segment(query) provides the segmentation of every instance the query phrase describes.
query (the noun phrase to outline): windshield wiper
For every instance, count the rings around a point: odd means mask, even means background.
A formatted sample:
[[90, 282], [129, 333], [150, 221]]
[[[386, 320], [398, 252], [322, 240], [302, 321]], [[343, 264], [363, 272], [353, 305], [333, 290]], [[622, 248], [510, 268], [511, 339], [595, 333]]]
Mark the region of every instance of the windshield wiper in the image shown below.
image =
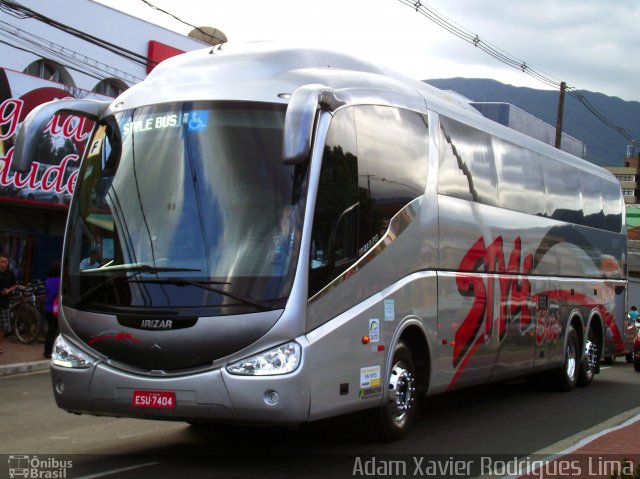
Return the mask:
[[171, 272], [192, 271], [201, 271], [201, 269], [169, 267], [155, 267], [150, 265], [139, 263], [132, 263], [113, 265], [109, 262], [104, 266], [80, 271], [81, 274], [89, 274], [109, 272], [117, 272], [122, 271], [132, 273], [123, 278], [120, 276], [112, 276], [102, 281], [85, 292], [76, 300], [75, 304], [80, 304], [100, 289], [117, 280], [122, 279], [128, 281], [135, 276], [144, 273], [148, 273], [152, 274], [167, 271]]
[[127, 272], [144, 273], [175, 272], [192, 272], [201, 271], [201, 269], [193, 268], [163, 267], [158, 267], [142, 263], [133, 263], [117, 264], [113, 265], [110, 262], [105, 265], [95, 268], [88, 269], [80, 271], [80, 274], [85, 274], [123, 271]]
[[181, 286], [188, 285], [197, 287], [217, 293], [231, 298], [241, 302], [258, 308], [264, 311], [268, 311], [272, 308], [264, 302], [238, 294], [229, 292], [222, 289], [211, 286], [213, 284], [230, 284], [229, 282], [199, 281], [182, 278], [172, 277], [166, 278], [141, 278], [135, 281], [143, 282], [164, 283], [175, 284], [173, 285]]
[[201, 271], [200, 269], [169, 267], [155, 267], [147, 264], [137, 263], [133, 263], [114, 265], [108, 264], [99, 268], [88, 269], [80, 272], [86, 274], [123, 271], [132, 273], [123, 278], [120, 276], [113, 276], [99, 283], [84, 293], [77, 299], [76, 304], [79, 304], [103, 287], [119, 279], [126, 281], [154, 283], [164, 283], [173, 284], [179, 286], [190, 285], [211, 291], [231, 298], [241, 302], [258, 308], [264, 311], [268, 311], [272, 308], [265, 303], [245, 296], [229, 292], [211, 285], [215, 284], [222, 285], [227, 285], [231, 283], [227, 282], [215, 281], [199, 281], [176, 277], [158, 278], [142, 278], [131, 280], [142, 273], [147, 273], [152, 274], [162, 272], [184, 272]]

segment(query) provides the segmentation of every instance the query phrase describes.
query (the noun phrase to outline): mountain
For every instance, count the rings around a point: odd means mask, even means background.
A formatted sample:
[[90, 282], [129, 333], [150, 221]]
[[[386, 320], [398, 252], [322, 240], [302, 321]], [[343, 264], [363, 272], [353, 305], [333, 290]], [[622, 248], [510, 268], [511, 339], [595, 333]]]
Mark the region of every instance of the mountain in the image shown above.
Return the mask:
[[[546, 122], [555, 126], [557, 114], [559, 92], [507, 85], [491, 79], [452, 78], [424, 80], [428, 84], [444, 90], [452, 90], [461, 94], [474, 102], [504, 102], [512, 104]], [[586, 160], [601, 166], [623, 166], [627, 153], [628, 140], [617, 131], [607, 126], [573, 96], [567, 92], [565, 96], [565, 106], [563, 120], [563, 131], [586, 144]], [[626, 130], [634, 138], [640, 140], [640, 101], [625, 101], [617, 97], [611, 97], [600, 93], [583, 90], [573, 90], [576, 94], [581, 95], [607, 119]], [[640, 150], [638, 143], [635, 154]]]

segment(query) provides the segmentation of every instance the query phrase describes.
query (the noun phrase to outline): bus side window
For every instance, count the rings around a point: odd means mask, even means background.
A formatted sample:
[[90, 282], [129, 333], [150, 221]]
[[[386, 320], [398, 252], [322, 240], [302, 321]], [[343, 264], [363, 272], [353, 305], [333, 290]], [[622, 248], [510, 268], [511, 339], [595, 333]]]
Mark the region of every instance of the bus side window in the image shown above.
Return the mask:
[[358, 168], [360, 215], [358, 246], [360, 256], [364, 255], [380, 240], [384, 237], [393, 217], [413, 200], [424, 194], [426, 186], [429, 143], [429, 137], [426, 119], [415, 112], [388, 106], [365, 105], [356, 107], [355, 113], [358, 143]]
[[497, 174], [496, 175], [492, 144], [490, 135], [482, 131], [444, 116], [440, 116], [440, 149], [438, 193], [445, 195], [468, 200], [493, 206], [498, 206]]
[[313, 223], [309, 280], [309, 297], [313, 296], [331, 281], [338, 274], [355, 260], [357, 253], [357, 229], [358, 197], [357, 160], [354, 121], [352, 108], [346, 108], [336, 112], [328, 131], [324, 151]]

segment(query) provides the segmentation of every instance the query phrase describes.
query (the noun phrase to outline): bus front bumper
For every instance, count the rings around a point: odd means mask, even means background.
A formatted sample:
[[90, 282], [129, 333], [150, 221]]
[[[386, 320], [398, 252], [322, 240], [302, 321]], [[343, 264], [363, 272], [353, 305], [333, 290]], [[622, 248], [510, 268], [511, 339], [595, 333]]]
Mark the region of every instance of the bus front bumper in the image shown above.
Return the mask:
[[70, 412], [84, 414], [195, 422], [237, 422], [275, 424], [293, 424], [308, 421], [310, 400], [309, 381], [305, 377], [302, 364], [292, 373], [276, 376], [238, 376], [229, 374], [225, 369], [216, 369], [178, 376], [153, 376], [136, 374], [116, 368], [104, 363], [98, 363], [82, 369], [51, 366], [52, 383], [56, 402], [59, 407]]

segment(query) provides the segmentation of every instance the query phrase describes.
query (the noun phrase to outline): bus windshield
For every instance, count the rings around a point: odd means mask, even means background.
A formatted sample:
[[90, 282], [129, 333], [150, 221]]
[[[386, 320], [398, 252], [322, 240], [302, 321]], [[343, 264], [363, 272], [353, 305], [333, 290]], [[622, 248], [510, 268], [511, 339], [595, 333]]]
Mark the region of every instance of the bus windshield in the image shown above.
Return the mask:
[[70, 213], [64, 257], [63, 304], [80, 309], [104, 312], [133, 312], [151, 309], [176, 313], [208, 315], [235, 314], [262, 309], [282, 308], [292, 285], [302, 223], [300, 201], [301, 168], [282, 164], [282, 131], [286, 106], [239, 102], [190, 102], [149, 106], [121, 112], [106, 118], [97, 125], [82, 164]]

